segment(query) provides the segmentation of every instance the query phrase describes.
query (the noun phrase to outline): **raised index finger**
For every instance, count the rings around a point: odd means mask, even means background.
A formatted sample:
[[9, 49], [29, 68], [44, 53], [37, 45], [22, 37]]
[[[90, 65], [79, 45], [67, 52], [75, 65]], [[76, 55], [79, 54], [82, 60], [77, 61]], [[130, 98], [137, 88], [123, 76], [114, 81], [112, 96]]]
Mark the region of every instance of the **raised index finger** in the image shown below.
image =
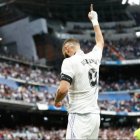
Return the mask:
[[91, 4], [90, 7], [90, 11], [93, 11], [93, 4]]

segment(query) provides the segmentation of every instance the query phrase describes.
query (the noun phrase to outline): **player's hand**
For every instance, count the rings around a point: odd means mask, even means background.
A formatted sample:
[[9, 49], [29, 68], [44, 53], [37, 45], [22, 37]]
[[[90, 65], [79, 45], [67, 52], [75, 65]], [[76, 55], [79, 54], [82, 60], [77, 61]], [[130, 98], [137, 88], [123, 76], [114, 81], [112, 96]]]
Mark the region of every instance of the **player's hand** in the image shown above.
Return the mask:
[[62, 102], [56, 102], [54, 103], [55, 107], [61, 107], [62, 106]]
[[93, 9], [93, 4], [91, 4], [90, 7], [90, 13], [89, 11], [88, 16], [91, 21], [98, 20], [98, 15], [97, 14]]

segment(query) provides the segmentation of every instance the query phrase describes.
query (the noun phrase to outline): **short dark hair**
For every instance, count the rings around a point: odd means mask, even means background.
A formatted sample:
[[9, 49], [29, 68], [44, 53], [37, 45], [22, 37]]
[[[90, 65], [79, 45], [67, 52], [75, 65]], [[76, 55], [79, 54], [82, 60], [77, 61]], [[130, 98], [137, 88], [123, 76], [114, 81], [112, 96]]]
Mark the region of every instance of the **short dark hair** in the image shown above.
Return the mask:
[[79, 40], [74, 38], [68, 38], [70, 39], [66, 39], [63, 43], [62, 47], [65, 47], [63, 46], [67, 43], [75, 43], [73, 44], [77, 43], [75, 44], [80, 44]]
[[80, 44], [79, 40], [78, 40], [74, 38], [68, 38], [70, 39], [66, 39], [63, 44], [62, 47], [62, 52], [65, 58], [66, 56], [66, 55], [64, 51], [64, 47], [67, 43], [71, 43], [75, 46], [80, 45]]

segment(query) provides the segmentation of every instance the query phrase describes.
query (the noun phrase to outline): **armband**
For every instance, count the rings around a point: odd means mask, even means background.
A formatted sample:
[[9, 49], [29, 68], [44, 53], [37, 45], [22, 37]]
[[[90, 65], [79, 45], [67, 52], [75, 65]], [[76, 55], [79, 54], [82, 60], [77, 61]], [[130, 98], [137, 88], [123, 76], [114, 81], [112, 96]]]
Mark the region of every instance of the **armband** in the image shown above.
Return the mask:
[[64, 80], [70, 83], [71, 85], [72, 81], [72, 78], [71, 77], [67, 75], [62, 73], [60, 79], [60, 80]]

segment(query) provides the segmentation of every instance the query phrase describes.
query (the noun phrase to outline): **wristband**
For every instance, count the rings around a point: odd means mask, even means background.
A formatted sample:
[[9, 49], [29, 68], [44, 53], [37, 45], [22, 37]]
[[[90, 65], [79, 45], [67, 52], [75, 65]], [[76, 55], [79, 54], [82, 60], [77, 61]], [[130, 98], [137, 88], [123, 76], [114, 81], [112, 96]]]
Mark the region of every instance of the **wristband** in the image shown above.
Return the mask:
[[98, 20], [96, 18], [95, 20], [91, 20], [91, 21], [93, 25], [94, 26], [99, 25]]

